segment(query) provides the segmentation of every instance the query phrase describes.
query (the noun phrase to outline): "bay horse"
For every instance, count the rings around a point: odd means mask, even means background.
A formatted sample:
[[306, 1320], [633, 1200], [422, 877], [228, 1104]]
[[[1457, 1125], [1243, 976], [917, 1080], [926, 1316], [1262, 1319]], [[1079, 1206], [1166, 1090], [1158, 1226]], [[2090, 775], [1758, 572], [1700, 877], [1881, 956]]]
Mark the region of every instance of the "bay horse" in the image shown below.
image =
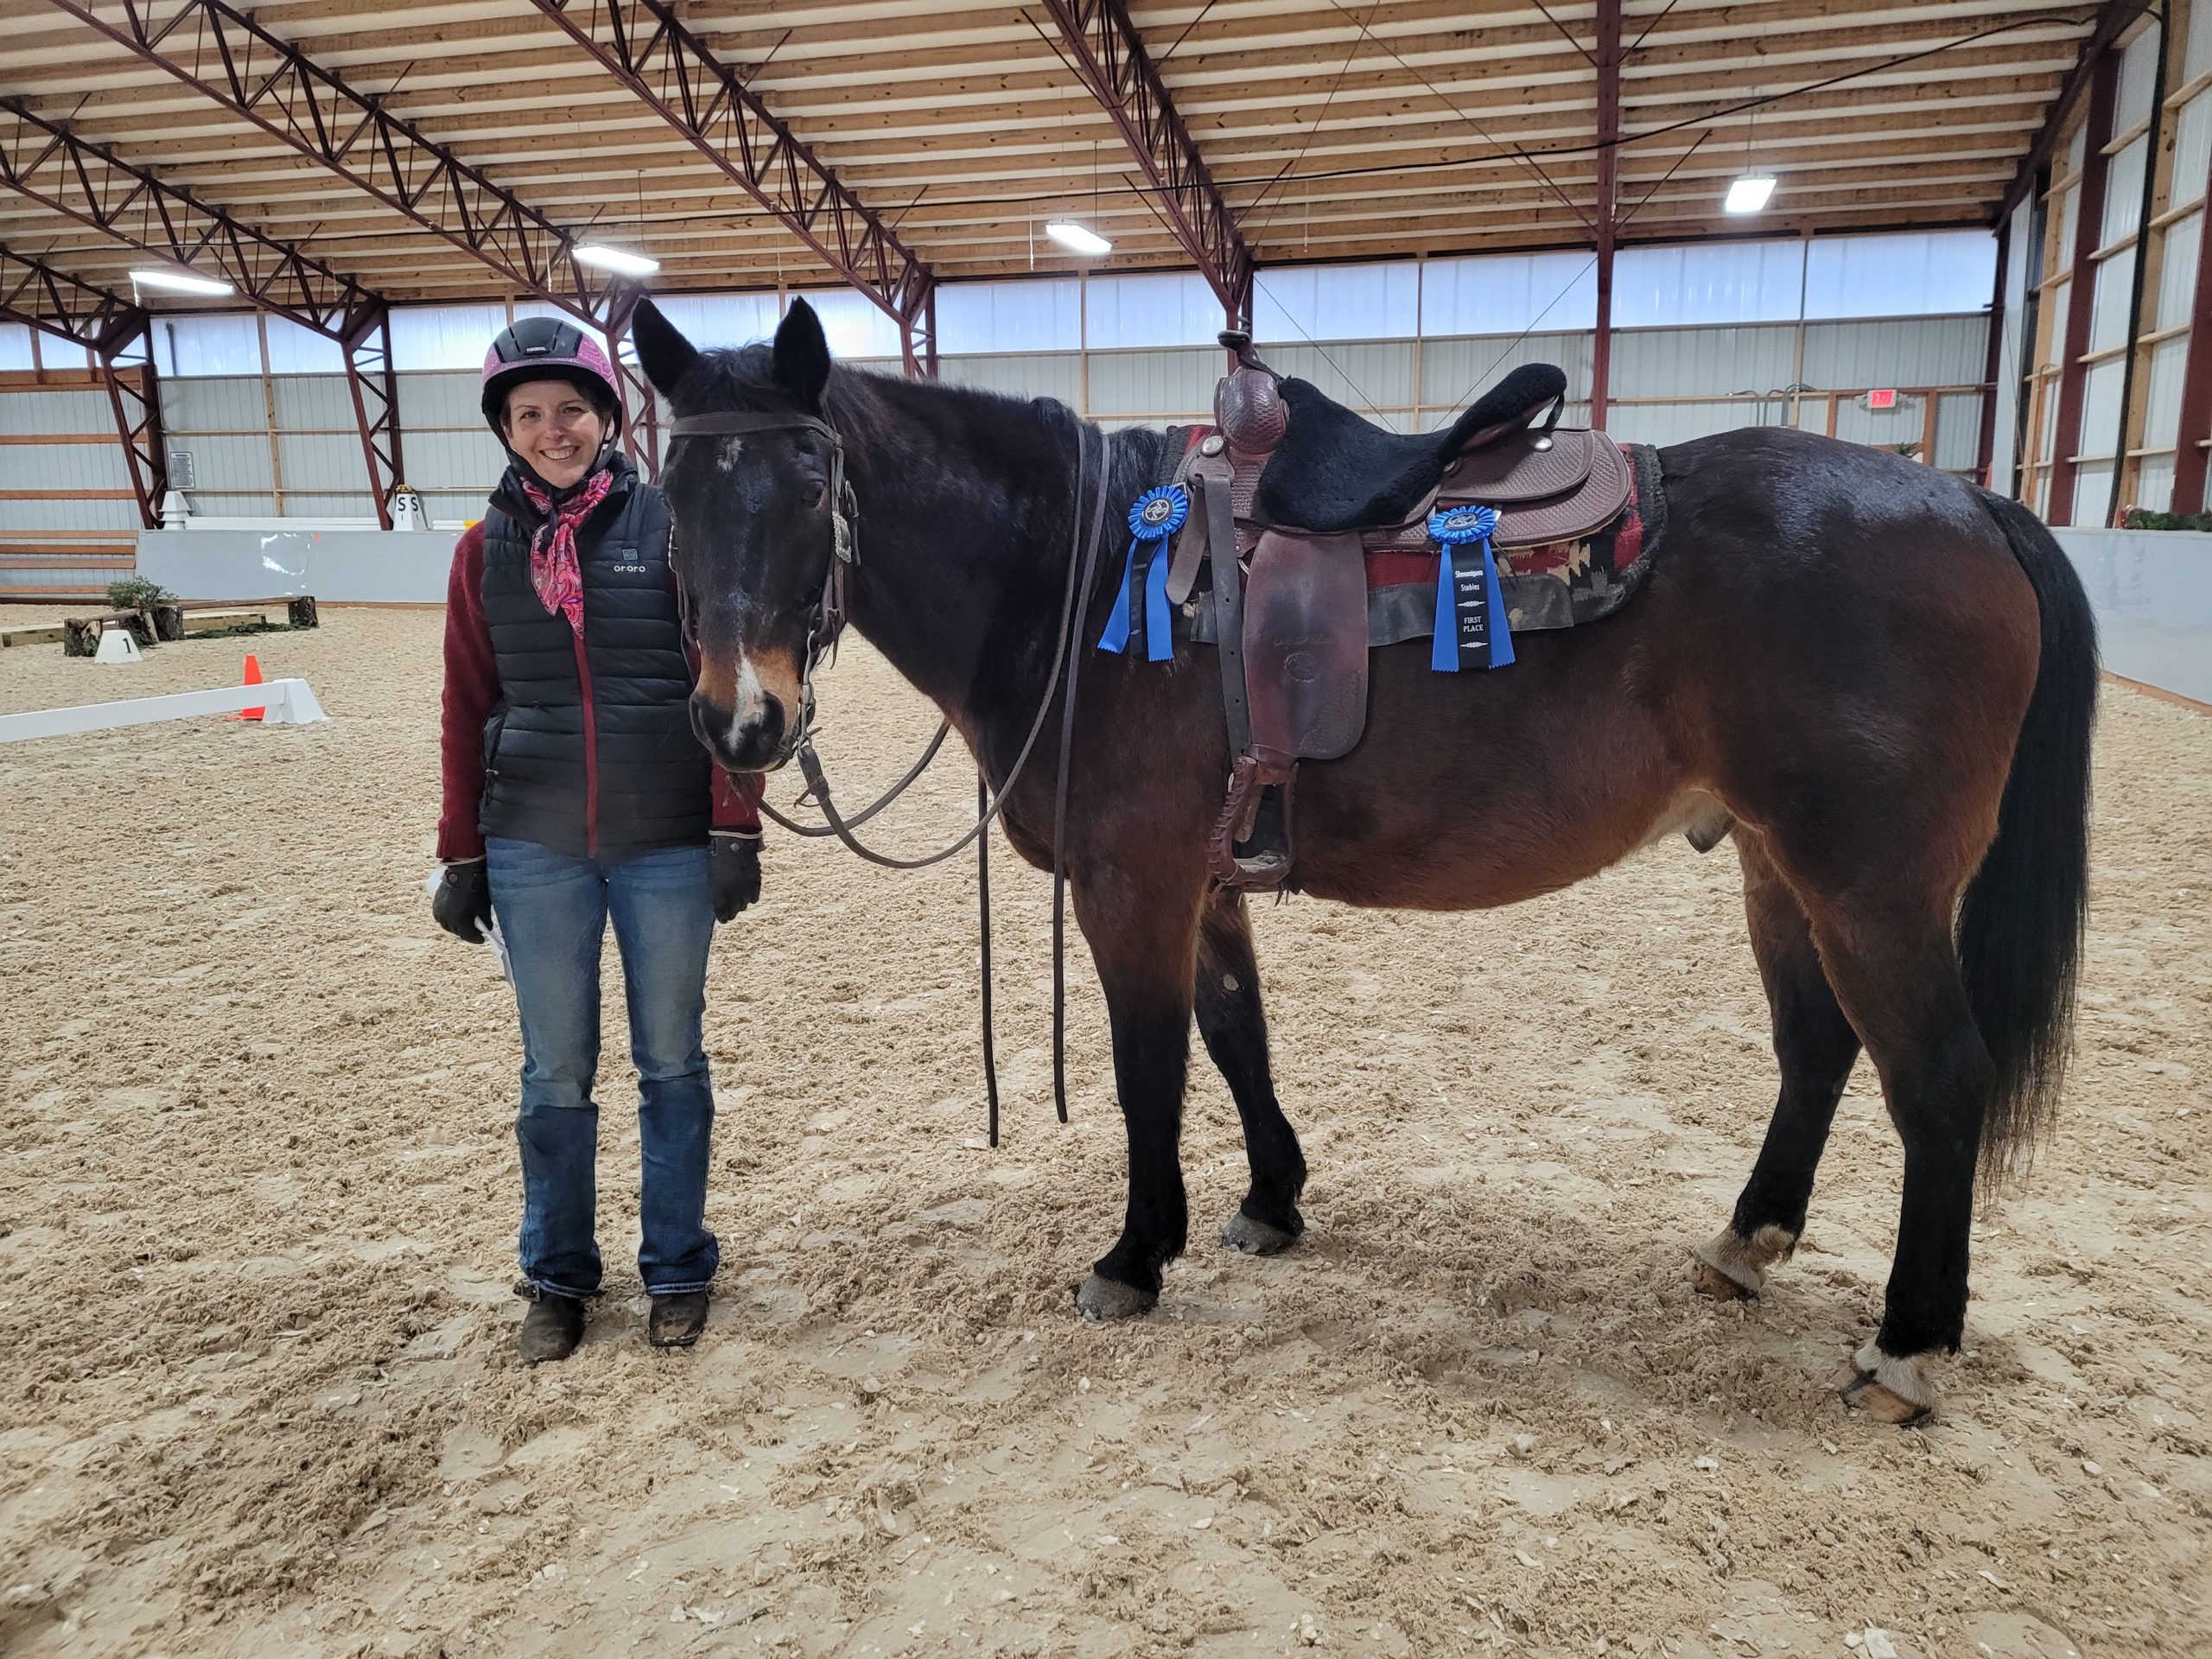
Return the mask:
[[[1905, 1155], [1899, 1228], [1880, 1329], [1854, 1354], [1845, 1399], [1887, 1422], [1917, 1421], [1936, 1402], [1928, 1362], [1961, 1339], [1975, 1187], [2021, 1168], [2053, 1116], [2066, 1061], [2086, 899], [2089, 750], [2098, 678], [2094, 623], [2081, 585], [2050, 532], [2022, 505], [1899, 456], [1791, 429], [1758, 427], [1662, 449], [1667, 531], [1643, 588], [1614, 619], [1516, 639], [1516, 663], [1496, 672], [1432, 673], [1425, 640], [1374, 651], [1366, 735], [1345, 759], [1305, 767], [1295, 801], [1299, 890], [1348, 905], [1446, 910], [1503, 906], [1561, 888], [1718, 810], [1732, 819], [1752, 947], [1770, 1006], [1781, 1090], [1762, 1149], [1728, 1224], [1688, 1264], [1706, 1294], [1750, 1296], [1798, 1242], [1832, 1117], [1862, 1046], [1872, 1058]], [[729, 435], [674, 437], [664, 481], [677, 529], [674, 561], [702, 659], [693, 726], [724, 768], [761, 772], [789, 760], [805, 718], [832, 565], [857, 535], [842, 607], [863, 635], [951, 721], [997, 791], [1032, 740], [1039, 759], [1006, 791], [1003, 829], [1021, 857], [1051, 866], [1063, 687], [1054, 642], [1065, 594], [1084, 622], [1062, 850], [1075, 911], [1104, 992], [1128, 1154], [1123, 1229], [1077, 1291], [1084, 1316], [1118, 1319], [1150, 1311], [1187, 1233], [1179, 1143], [1192, 1015], [1240, 1112], [1251, 1183], [1224, 1240], [1262, 1255], [1294, 1243], [1306, 1165], [1278, 1101], [1243, 899], [1212, 882], [1205, 851], [1231, 762], [1211, 646], [1180, 642], [1166, 663], [1090, 648], [1122, 569], [1117, 543], [1075, 594], [1080, 523], [1123, 512], [1159, 475], [1161, 430], [1099, 431], [1062, 405], [835, 366], [817, 317], [795, 301], [771, 343], [701, 352], [645, 302], [633, 322], [641, 367], [684, 423]]]

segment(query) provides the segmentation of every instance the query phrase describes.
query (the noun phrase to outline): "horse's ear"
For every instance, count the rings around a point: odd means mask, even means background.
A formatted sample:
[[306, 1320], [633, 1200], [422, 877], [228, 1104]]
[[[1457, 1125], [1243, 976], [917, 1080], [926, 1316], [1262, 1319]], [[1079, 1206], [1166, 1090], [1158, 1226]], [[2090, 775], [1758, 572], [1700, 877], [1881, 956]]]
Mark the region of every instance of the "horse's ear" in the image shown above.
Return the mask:
[[774, 337], [773, 362], [777, 383], [806, 407], [817, 409], [828, 379], [831, 360], [828, 343], [817, 313], [804, 298], [794, 298]]
[[676, 390], [699, 355], [697, 350], [658, 309], [649, 297], [639, 299], [632, 315], [631, 330], [640, 365], [652, 385], [664, 397], [673, 398]]

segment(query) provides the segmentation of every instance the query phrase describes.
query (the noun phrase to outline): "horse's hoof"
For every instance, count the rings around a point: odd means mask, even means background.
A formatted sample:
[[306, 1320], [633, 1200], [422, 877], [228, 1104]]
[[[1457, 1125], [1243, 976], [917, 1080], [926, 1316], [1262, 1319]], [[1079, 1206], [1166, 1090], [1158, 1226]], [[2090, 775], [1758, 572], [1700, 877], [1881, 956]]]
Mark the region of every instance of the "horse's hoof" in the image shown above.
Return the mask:
[[1157, 1305], [1158, 1294], [1092, 1273], [1087, 1275], [1076, 1292], [1077, 1306], [1085, 1319], [1095, 1324], [1136, 1319], [1151, 1311]]
[[1840, 1398], [1847, 1407], [1863, 1411], [1879, 1422], [1902, 1427], [1915, 1425], [1929, 1417], [1936, 1407], [1936, 1392], [1922, 1374], [1921, 1357], [1899, 1358], [1884, 1354], [1870, 1341], [1853, 1357], [1854, 1374], [1840, 1389]]
[[1696, 1293], [1712, 1300], [1723, 1302], [1742, 1300], [1755, 1300], [1759, 1294], [1758, 1287], [1744, 1285], [1694, 1252], [1688, 1262], [1686, 1275]]
[[1240, 1210], [1230, 1217], [1222, 1230], [1222, 1242], [1230, 1248], [1245, 1254], [1264, 1256], [1282, 1253], [1292, 1246], [1300, 1235], [1253, 1217]]
[[1722, 1301], [1757, 1298], [1763, 1290], [1767, 1268], [1791, 1257], [1798, 1243], [1798, 1234], [1769, 1223], [1747, 1238], [1739, 1236], [1732, 1224], [1694, 1250], [1688, 1275], [1699, 1294]]

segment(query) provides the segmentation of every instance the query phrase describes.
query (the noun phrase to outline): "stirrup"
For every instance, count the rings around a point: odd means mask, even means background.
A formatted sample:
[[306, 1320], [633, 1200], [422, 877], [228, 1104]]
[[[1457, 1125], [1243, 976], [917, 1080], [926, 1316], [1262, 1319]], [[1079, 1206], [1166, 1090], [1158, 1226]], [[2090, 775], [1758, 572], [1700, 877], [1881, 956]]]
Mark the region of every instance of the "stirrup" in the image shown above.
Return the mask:
[[1209, 842], [1209, 861], [1212, 874], [1226, 887], [1237, 890], [1267, 890], [1279, 887], [1288, 879], [1295, 858], [1291, 830], [1291, 800], [1295, 778], [1295, 763], [1274, 767], [1249, 754], [1238, 758], [1230, 778], [1226, 800]]

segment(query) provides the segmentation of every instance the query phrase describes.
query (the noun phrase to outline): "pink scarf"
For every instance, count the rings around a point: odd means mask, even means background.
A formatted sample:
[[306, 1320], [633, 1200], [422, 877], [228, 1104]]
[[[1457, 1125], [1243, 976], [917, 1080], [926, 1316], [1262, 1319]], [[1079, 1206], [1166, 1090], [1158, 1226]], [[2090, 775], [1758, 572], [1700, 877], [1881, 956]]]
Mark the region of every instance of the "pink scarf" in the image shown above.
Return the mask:
[[536, 482], [520, 480], [523, 491], [532, 505], [547, 518], [534, 535], [531, 551], [532, 586], [548, 613], [564, 614], [579, 638], [582, 632], [582, 588], [575, 534], [578, 526], [604, 499], [613, 481], [613, 469], [602, 467], [556, 512], [550, 493]]

